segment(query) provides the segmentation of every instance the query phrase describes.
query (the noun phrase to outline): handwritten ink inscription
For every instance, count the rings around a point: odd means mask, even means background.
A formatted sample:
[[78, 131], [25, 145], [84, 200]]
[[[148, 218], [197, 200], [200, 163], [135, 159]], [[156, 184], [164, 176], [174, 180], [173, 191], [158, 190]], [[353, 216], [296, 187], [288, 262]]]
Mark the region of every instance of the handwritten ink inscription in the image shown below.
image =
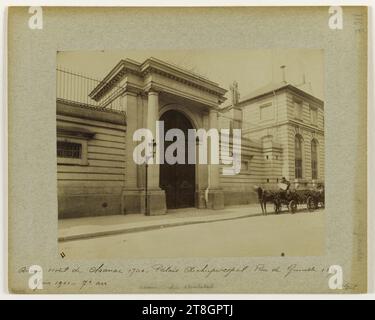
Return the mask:
[[[138, 266], [113, 266], [103, 263], [90, 266], [73, 265], [53, 266], [45, 268], [46, 272], [43, 284], [45, 289], [51, 288], [56, 290], [68, 289], [72, 291], [109, 289], [117, 287], [121, 284], [126, 285], [126, 279], [142, 280], [138, 287], [141, 291], [154, 290], [196, 290], [209, 290], [220, 287], [222, 281], [240, 279], [247, 279], [243, 275], [248, 275], [251, 280], [251, 274], [257, 276], [269, 276], [276, 281], [281, 281], [284, 279], [289, 282], [294, 279], [304, 277], [307, 279], [313, 277], [324, 280], [329, 277], [329, 267], [325, 266], [292, 264], [288, 265], [278, 265], [261, 263], [252, 265], [230, 265], [220, 266], [207, 264], [195, 265], [187, 265], [183, 266], [179, 265], [158, 263], [140, 267]], [[353, 291], [359, 288], [356, 283], [346, 283], [343, 288], [344, 291]], [[18, 269], [18, 273], [28, 275], [28, 267], [24, 266]], [[162, 280], [164, 276], [165, 281], [153, 283], [155, 277]]]

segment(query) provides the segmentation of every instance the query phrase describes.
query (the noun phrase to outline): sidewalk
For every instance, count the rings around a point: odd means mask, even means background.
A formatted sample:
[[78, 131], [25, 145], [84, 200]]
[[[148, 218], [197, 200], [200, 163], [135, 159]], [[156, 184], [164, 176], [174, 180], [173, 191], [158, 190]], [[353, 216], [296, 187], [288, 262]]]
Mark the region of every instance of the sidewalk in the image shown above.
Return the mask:
[[261, 215], [261, 210], [258, 204], [247, 205], [228, 207], [222, 210], [202, 209], [191, 208], [185, 209], [169, 210], [166, 215], [152, 216], [146, 216], [142, 214], [118, 215], [58, 220], [58, 240], [61, 242], [105, 236], [144, 231], [194, 224], [237, 219]]

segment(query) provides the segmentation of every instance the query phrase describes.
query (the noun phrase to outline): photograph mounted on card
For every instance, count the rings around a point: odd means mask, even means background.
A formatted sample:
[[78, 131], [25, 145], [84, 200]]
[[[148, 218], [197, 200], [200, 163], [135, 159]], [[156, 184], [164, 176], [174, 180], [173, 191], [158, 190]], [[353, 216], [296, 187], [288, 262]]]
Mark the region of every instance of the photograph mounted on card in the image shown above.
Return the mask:
[[48, 7], [9, 7], [8, 63], [9, 165], [9, 288], [14, 293], [358, 293], [367, 291], [366, 127], [367, 89], [367, 7], [122, 8]]

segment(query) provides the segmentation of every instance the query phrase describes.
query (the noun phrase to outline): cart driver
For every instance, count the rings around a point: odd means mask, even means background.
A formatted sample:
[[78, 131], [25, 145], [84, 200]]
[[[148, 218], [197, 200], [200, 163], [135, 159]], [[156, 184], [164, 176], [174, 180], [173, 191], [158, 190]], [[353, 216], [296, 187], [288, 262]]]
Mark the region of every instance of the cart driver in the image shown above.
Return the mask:
[[282, 191], [284, 197], [288, 196], [290, 192], [290, 182], [284, 177], [283, 176], [280, 182], [280, 185], [279, 186]]
[[290, 182], [284, 177], [283, 176], [280, 183], [284, 185], [285, 185], [282, 189], [286, 191], [288, 191], [290, 187]]

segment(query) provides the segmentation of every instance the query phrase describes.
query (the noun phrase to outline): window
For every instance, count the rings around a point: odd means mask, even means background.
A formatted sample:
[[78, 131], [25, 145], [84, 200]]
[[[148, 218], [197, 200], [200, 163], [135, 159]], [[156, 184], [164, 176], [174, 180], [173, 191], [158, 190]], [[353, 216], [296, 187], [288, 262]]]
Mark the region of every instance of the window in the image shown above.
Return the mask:
[[317, 125], [318, 116], [318, 112], [317, 108], [314, 107], [310, 107], [310, 116], [311, 122], [313, 125]]
[[63, 141], [57, 141], [57, 156], [62, 158], [66, 158], [81, 159], [82, 155], [82, 144], [78, 143], [69, 142]]
[[295, 138], [295, 178], [298, 179], [302, 179], [302, 173], [303, 163], [302, 150], [303, 146], [302, 139], [300, 136], [296, 135]]
[[272, 103], [267, 103], [269, 104], [261, 105], [260, 108], [260, 120], [263, 121], [268, 120], [272, 120], [274, 117], [274, 109]]
[[57, 137], [57, 160], [58, 164], [73, 165], [88, 165], [87, 152], [87, 140], [75, 138], [61, 137]]
[[243, 156], [241, 163], [241, 174], [245, 174], [250, 175], [251, 173], [251, 160], [253, 159], [253, 155], [245, 155], [247, 156]]
[[296, 119], [301, 120], [303, 119], [303, 106], [302, 101], [294, 101], [294, 114]]
[[317, 180], [318, 178], [318, 145], [316, 141], [317, 140], [312, 140], [311, 145], [311, 162], [312, 178], [313, 180]]
[[245, 173], [249, 172], [249, 162], [247, 161], [242, 161], [241, 164], [241, 171], [245, 172]]

